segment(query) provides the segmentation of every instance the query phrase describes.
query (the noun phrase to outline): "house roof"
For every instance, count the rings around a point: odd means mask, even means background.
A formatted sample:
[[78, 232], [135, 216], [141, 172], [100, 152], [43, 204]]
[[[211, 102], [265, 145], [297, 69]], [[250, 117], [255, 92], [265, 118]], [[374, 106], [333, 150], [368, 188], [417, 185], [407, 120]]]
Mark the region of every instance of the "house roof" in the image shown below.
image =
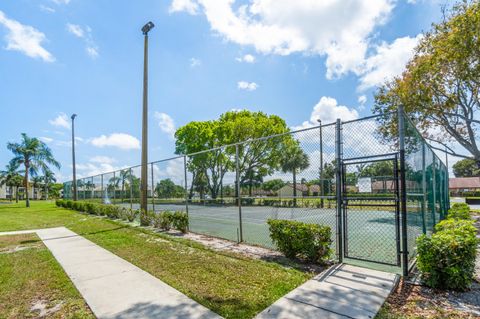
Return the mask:
[[449, 181], [449, 188], [452, 189], [465, 189], [480, 188], [480, 177], [464, 177], [460, 178], [450, 178]]
[[[303, 184], [296, 184], [296, 189], [299, 191], [306, 192], [309, 190], [312, 192], [318, 192], [319, 190], [319, 185], [311, 185], [309, 188], [307, 185]], [[283, 187], [289, 187], [293, 189], [293, 184], [288, 183]]]

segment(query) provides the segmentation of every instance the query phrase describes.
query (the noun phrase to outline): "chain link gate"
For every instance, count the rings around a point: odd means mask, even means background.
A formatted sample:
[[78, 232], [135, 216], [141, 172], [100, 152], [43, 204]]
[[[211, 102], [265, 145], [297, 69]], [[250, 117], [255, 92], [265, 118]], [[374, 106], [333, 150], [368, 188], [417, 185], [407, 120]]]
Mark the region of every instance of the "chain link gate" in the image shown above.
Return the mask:
[[400, 239], [400, 196], [398, 160], [398, 154], [385, 155], [344, 159], [341, 164], [342, 186], [341, 197], [343, 225], [343, 249], [345, 258], [353, 259], [395, 266], [400, 266], [401, 262]]

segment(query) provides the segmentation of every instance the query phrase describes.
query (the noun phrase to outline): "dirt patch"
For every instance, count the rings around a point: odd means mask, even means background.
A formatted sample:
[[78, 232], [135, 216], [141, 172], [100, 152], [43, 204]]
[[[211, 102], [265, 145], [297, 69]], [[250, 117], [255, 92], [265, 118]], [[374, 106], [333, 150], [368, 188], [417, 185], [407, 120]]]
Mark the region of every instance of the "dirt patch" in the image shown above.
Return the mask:
[[63, 303], [61, 302], [57, 304], [52, 307], [48, 308], [48, 302], [44, 300], [38, 300], [31, 305], [30, 311], [34, 313], [39, 317], [37, 318], [43, 318], [51, 315], [59, 311], [62, 307]]
[[187, 239], [200, 243], [207, 247], [217, 251], [229, 252], [242, 255], [250, 258], [279, 263], [284, 266], [311, 272], [319, 273], [325, 269], [325, 266], [323, 266], [298, 260], [293, 260], [286, 258], [281, 252], [266, 248], [242, 243], [238, 243], [223, 239], [190, 232], [185, 234], [174, 230], [172, 230], [165, 232], [161, 232], [169, 235]]

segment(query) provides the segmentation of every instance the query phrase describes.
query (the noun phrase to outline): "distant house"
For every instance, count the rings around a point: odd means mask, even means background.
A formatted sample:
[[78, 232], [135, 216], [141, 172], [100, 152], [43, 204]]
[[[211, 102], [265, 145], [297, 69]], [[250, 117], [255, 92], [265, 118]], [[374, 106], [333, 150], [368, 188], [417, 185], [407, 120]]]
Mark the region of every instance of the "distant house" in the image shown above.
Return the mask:
[[[297, 196], [298, 197], [314, 196], [318, 196], [319, 194], [319, 189], [320, 189], [319, 185], [314, 185], [308, 186], [304, 184], [296, 184]], [[291, 183], [285, 185], [277, 191], [279, 197], [286, 197], [286, 198], [295, 196], [294, 195], [294, 188], [293, 184], [289, 184]]]
[[451, 193], [451, 195], [461, 195], [467, 192], [471, 192], [480, 191], [480, 176], [478, 177], [472, 177], [450, 178], [449, 181], [449, 190]]

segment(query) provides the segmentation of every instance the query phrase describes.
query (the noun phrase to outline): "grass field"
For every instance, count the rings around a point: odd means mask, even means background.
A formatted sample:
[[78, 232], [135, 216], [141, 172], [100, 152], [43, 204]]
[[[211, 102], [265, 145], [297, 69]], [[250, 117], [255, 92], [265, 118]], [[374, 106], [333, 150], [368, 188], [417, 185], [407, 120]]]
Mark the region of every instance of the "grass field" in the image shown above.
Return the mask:
[[54, 203], [32, 202], [32, 208], [25, 208], [23, 204], [0, 204], [0, 231], [5, 231], [64, 226], [81, 235], [143, 269], [207, 307], [227, 318], [251, 318], [257, 313], [294, 288], [313, 276], [293, 268], [286, 268], [278, 264], [250, 259], [236, 254], [215, 252], [197, 243], [187, 240], [176, 238], [149, 230], [133, 227], [103, 218], [86, 215], [55, 207]]
[[50, 252], [43, 244], [35, 234], [28, 235], [0, 236], [0, 318], [36, 318], [44, 316], [51, 318], [95, 318], [81, 296]]

